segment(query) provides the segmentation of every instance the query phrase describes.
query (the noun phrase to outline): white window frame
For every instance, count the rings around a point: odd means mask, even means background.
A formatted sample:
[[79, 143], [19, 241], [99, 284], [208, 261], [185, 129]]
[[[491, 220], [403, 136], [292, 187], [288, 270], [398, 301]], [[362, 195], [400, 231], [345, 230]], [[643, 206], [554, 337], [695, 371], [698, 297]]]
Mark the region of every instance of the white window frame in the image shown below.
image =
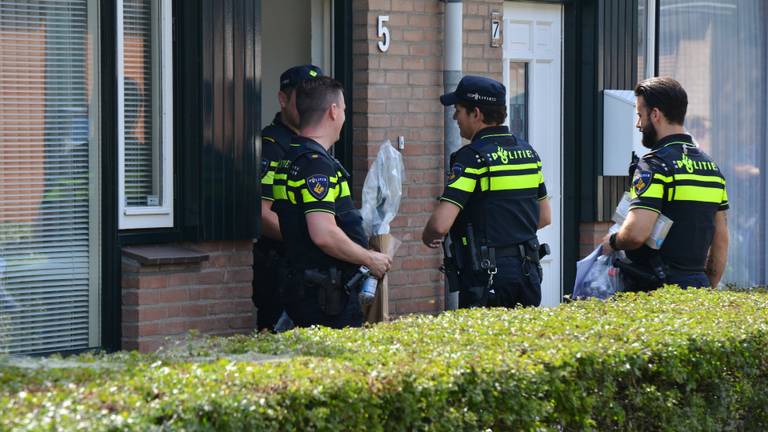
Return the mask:
[[126, 206], [125, 182], [125, 112], [124, 99], [125, 95], [124, 56], [124, 41], [123, 0], [117, 0], [117, 63], [118, 93], [117, 107], [118, 115], [118, 195], [119, 229], [160, 228], [173, 227], [174, 216], [173, 211], [173, 126], [172, 71], [172, 25], [171, 0], [153, 0], [152, 5], [153, 16], [152, 21], [153, 34], [160, 36], [153, 39], [152, 63], [154, 84], [153, 105], [153, 139], [160, 139], [161, 157], [159, 161], [155, 161], [155, 169], [159, 168], [162, 176], [160, 180], [162, 201], [160, 206], [130, 207]]
[[646, 33], [646, 64], [645, 66], [646, 76], [641, 78], [651, 78], [655, 76], [656, 62], [656, 28], [657, 24], [656, 19], [656, 11], [658, 7], [657, 0], [647, 0]]
[[99, 42], [101, 23], [99, 17], [100, 8], [97, 0], [88, 0], [88, 26], [93, 50], [91, 59], [89, 60], [92, 71], [90, 84], [92, 93], [90, 104], [89, 133], [89, 169], [97, 175], [91, 177], [89, 184], [89, 193], [90, 197], [89, 208], [89, 279], [89, 346], [97, 347], [102, 345], [102, 305], [101, 288], [102, 249], [101, 238], [102, 230], [101, 209], [102, 197], [101, 180], [103, 175], [101, 145], [101, 122], [102, 118], [101, 91], [101, 70], [100, 63], [97, 59], [101, 58], [102, 48]]

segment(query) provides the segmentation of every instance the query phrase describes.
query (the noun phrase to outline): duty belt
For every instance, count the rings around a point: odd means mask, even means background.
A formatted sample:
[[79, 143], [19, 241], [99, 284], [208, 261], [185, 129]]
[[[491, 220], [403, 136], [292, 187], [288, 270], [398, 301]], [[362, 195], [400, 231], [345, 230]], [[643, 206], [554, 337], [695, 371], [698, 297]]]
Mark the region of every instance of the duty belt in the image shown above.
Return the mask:
[[510, 257], [522, 257], [519, 246], [516, 245], [514, 246], [495, 248], [495, 258]]

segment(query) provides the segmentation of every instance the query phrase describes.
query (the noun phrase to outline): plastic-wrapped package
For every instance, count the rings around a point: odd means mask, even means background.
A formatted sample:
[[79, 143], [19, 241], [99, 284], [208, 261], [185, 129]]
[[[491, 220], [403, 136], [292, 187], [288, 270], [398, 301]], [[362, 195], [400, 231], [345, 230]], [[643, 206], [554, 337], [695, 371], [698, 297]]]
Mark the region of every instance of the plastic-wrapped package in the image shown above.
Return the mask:
[[[649, 247], [656, 250], [660, 249], [673, 223], [671, 219], [660, 213], [649, 237], [645, 243]], [[611, 220], [617, 223], [610, 228], [609, 232], [614, 233], [618, 231], [629, 213], [629, 208], [631, 200], [629, 193], [625, 192], [622, 199], [617, 206]]]
[[[405, 175], [405, 170], [401, 154], [387, 140], [380, 147], [376, 158], [370, 168], [365, 179], [362, 194], [362, 201], [361, 214], [366, 235], [370, 238], [370, 247], [393, 258], [401, 242], [390, 234], [390, 224], [398, 212], [402, 194], [402, 185]], [[389, 321], [389, 301], [388, 278], [386, 275], [379, 281], [372, 299], [366, 299], [370, 304], [363, 305], [364, 314], [366, 322]], [[373, 280], [368, 288], [373, 291]]]
[[397, 214], [402, 196], [402, 184], [404, 180], [404, 167], [401, 154], [391, 144], [387, 139], [380, 147], [376, 159], [370, 168], [365, 180], [362, 192], [362, 205], [361, 212], [363, 220], [363, 226], [367, 235], [370, 236], [386, 234], [390, 232], [390, 223]]

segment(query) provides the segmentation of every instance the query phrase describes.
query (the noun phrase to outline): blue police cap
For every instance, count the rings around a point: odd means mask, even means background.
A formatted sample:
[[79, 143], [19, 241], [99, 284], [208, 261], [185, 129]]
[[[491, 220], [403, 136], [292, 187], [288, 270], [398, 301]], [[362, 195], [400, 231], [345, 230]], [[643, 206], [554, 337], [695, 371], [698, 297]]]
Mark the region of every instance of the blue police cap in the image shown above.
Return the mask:
[[317, 78], [323, 74], [321, 68], [310, 64], [293, 67], [282, 73], [280, 77], [280, 90], [283, 90], [297, 86], [301, 82], [305, 80]]
[[460, 101], [476, 105], [504, 106], [506, 103], [506, 90], [504, 85], [495, 80], [484, 77], [467, 75], [460, 80], [455, 91], [441, 96], [440, 101], [445, 106], [453, 105]]

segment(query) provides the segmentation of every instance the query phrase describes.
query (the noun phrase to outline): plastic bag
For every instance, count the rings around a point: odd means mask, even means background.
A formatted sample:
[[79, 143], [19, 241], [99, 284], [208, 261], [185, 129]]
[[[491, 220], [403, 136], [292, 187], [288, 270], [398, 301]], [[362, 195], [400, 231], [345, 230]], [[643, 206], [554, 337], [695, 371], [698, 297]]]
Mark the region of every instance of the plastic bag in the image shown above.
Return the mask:
[[575, 285], [573, 293], [573, 298], [580, 299], [592, 297], [602, 299], [606, 299], [615, 293], [624, 289], [619, 269], [612, 266], [614, 257], [615, 259], [621, 251], [605, 255], [599, 255], [594, 261], [585, 276]]
[[362, 193], [362, 205], [361, 212], [363, 220], [363, 226], [368, 237], [375, 235], [386, 234], [390, 232], [390, 223], [397, 214], [402, 196], [402, 184], [404, 180], [404, 167], [401, 154], [391, 144], [388, 139], [380, 147], [377, 156], [369, 170], [364, 183]]

